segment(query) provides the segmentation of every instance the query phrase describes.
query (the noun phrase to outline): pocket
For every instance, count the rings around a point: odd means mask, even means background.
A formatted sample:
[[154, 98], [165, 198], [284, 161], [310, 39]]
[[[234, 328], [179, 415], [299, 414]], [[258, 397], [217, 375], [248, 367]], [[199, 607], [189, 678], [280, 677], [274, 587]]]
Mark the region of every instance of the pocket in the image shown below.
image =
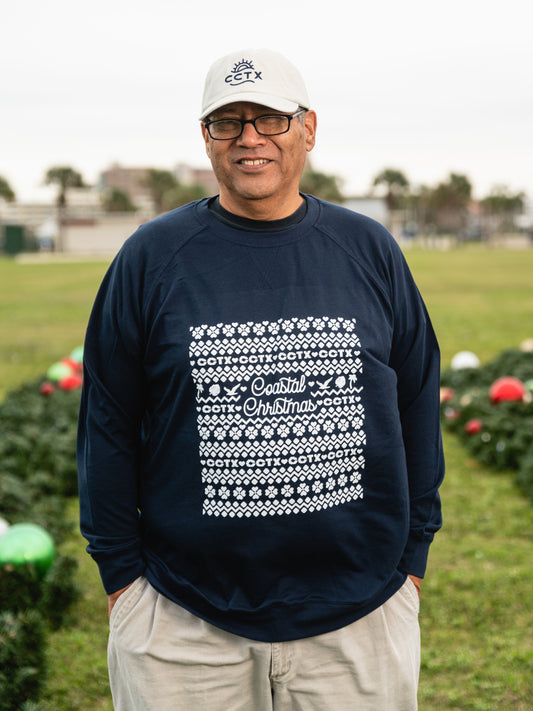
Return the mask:
[[118, 597], [114, 605], [109, 618], [110, 629], [116, 621], [118, 617], [122, 616], [123, 611], [127, 611], [129, 602], [134, 598], [136, 591], [144, 580], [144, 576], [140, 576]]
[[418, 615], [420, 606], [420, 601], [417, 589], [414, 583], [408, 575], [403, 585], [398, 592], [398, 593], [410, 606]]

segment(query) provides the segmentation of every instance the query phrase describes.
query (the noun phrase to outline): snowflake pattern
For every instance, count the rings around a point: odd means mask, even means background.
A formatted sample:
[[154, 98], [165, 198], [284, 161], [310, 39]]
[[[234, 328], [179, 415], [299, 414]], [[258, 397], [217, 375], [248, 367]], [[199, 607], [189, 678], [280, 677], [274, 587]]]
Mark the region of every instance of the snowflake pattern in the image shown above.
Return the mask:
[[289, 437], [291, 431], [289, 426], [286, 424], [282, 424], [278, 426], [277, 432], [278, 436], [283, 438], [285, 437]]
[[196, 394], [204, 502], [203, 515], [236, 517], [287, 515], [323, 510], [363, 498], [362, 478], [365, 464], [364, 449], [365, 444], [361, 349], [353, 319], [314, 316], [260, 322], [205, 324], [191, 327], [190, 359]]
[[262, 435], [265, 439], [269, 439], [273, 437], [274, 433], [274, 428], [270, 425], [266, 425], [262, 428], [261, 433]]
[[300, 483], [298, 486], [298, 494], [301, 496], [306, 496], [308, 493], [309, 489], [308, 485], [304, 483]]
[[289, 498], [292, 494], [293, 493], [293, 489], [290, 485], [286, 484], [282, 488], [281, 492], [283, 497]]

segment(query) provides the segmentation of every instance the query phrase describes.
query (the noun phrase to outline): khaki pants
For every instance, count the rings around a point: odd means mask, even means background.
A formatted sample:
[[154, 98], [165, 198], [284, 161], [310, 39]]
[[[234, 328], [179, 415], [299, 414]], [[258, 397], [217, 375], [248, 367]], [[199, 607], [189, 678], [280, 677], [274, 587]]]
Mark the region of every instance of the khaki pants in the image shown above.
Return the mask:
[[333, 632], [290, 642], [272, 643], [258, 642], [231, 634], [209, 624], [157, 593], [144, 578], [139, 578], [118, 600], [111, 614], [108, 656], [111, 685], [115, 710], [121, 711], [414, 711], [417, 707], [416, 699], [420, 659], [420, 641], [418, 621], [418, 596], [413, 583], [408, 578], [401, 589], [381, 607], [353, 624]]

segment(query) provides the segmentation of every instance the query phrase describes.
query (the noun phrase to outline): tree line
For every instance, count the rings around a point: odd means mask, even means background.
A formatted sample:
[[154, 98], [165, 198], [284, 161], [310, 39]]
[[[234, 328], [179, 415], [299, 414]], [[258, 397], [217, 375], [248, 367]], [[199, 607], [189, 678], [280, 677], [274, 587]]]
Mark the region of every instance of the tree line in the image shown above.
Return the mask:
[[[197, 184], [183, 184], [170, 170], [148, 169], [144, 186], [153, 203], [155, 211], [158, 213], [170, 210], [207, 195], [203, 187]], [[85, 188], [89, 187], [80, 173], [70, 166], [54, 166], [47, 170], [44, 177], [44, 185], [55, 185], [57, 189], [56, 206], [60, 209], [66, 208], [67, 204], [68, 190], [75, 188]], [[102, 192], [101, 199], [103, 209], [108, 212], [135, 212], [138, 208], [127, 193], [117, 188], [111, 188]], [[9, 202], [13, 202], [16, 196], [8, 181], [0, 175], [0, 197]]]
[[[472, 197], [472, 184], [466, 175], [453, 173], [436, 185], [413, 187], [403, 171], [395, 168], [385, 168], [376, 175], [370, 187], [370, 192], [381, 188], [390, 215], [399, 212], [404, 229], [427, 234], [450, 233], [459, 237], [467, 235], [472, 226], [472, 204], [476, 205], [485, 225], [489, 225], [491, 231], [499, 231], [513, 228], [515, 217], [523, 212], [526, 195], [522, 192], [514, 193], [504, 186], [495, 187], [487, 196], [475, 202]], [[145, 187], [157, 214], [165, 212], [197, 199], [208, 196], [203, 185], [181, 182], [172, 171], [153, 168], [147, 171]], [[303, 173], [300, 187], [303, 192], [312, 194], [329, 201], [341, 204], [348, 198], [342, 192], [342, 181], [336, 176], [309, 169]], [[45, 184], [57, 186], [56, 202], [58, 209], [65, 209], [69, 189], [87, 187], [82, 175], [70, 166], [54, 166], [47, 170], [44, 179]], [[108, 212], [132, 212], [138, 209], [128, 194], [116, 188], [110, 188], [102, 193], [102, 208]], [[15, 201], [15, 194], [7, 180], [0, 175], [0, 197], [7, 201]]]
[[[404, 173], [400, 170], [388, 167], [376, 175], [373, 182], [373, 188], [381, 186], [385, 189], [385, 198], [389, 213], [396, 212], [402, 213], [404, 225], [413, 225], [414, 230], [420, 233], [430, 234], [449, 233], [458, 237], [483, 236], [483, 232], [495, 232], [515, 229], [515, 218], [523, 212], [526, 198], [524, 192], [514, 193], [505, 186], [495, 186], [488, 195], [474, 202], [472, 184], [466, 175], [451, 172], [447, 178], [434, 186], [412, 187]], [[468, 234], [476, 230], [479, 234]]]

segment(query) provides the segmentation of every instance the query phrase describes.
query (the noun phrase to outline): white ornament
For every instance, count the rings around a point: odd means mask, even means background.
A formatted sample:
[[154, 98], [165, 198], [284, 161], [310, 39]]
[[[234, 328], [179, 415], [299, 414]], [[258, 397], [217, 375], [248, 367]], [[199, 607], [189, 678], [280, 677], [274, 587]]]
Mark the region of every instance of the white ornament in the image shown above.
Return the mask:
[[460, 351], [452, 358], [451, 365], [452, 370], [459, 370], [467, 368], [478, 368], [480, 364], [479, 358], [471, 351]]
[[6, 533], [9, 528], [9, 524], [5, 519], [1, 518], [0, 518], [0, 537], [1, 537]]

